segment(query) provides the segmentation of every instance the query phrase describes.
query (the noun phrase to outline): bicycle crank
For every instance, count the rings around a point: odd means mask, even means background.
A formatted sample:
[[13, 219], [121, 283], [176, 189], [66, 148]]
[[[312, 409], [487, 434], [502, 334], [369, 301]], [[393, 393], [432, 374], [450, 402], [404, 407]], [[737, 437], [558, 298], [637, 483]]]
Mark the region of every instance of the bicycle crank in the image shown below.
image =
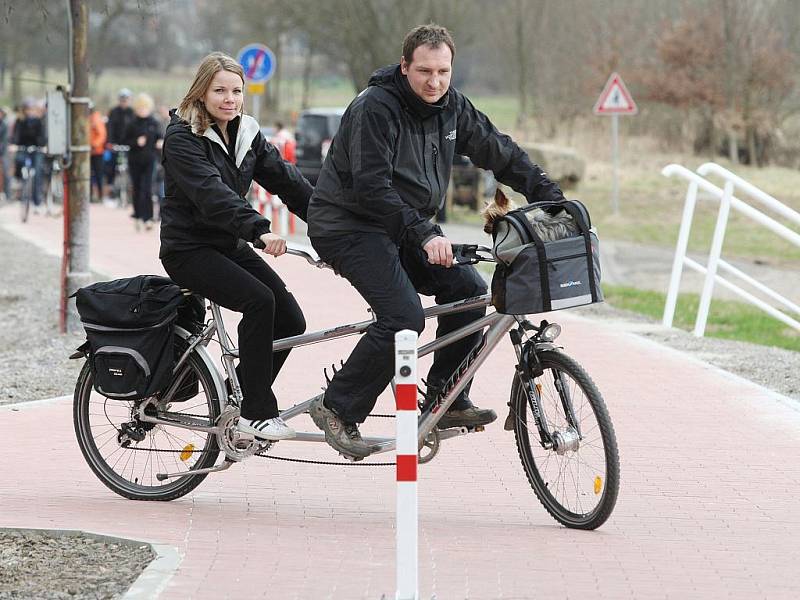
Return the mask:
[[438, 453], [440, 446], [441, 437], [438, 429], [433, 428], [423, 440], [418, 449], [418, 463], [423, 464], [431, 461]]

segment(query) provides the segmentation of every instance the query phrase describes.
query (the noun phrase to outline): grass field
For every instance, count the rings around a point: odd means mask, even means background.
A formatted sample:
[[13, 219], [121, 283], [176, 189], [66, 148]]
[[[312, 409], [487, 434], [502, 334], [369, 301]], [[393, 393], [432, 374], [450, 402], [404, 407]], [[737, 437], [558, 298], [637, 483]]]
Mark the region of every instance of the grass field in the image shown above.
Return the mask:
[[[705, 336], [744, 341], [767, 346], [774, 346], [800, 352], [800, 333], [751, 305], [733, 301], [713, 300], [710, 309]], [[666, 294], [621, 286], [602, 285], [606, 302], [616, 307], [638, 313], [660, 321], [663, 315]], [[694, 327], [699, 301], [699, 294], [679, 294], [673, 324], [677, 328], [692, 331]]]

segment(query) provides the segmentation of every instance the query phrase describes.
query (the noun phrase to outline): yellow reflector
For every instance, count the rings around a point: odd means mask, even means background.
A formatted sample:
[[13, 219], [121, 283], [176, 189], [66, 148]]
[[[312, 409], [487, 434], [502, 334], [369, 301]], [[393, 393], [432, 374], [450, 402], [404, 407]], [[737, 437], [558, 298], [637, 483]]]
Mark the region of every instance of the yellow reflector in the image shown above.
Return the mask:
[[600, 476], [596, 476], [594, 482], [594, 494], [599, 495], [602, 489], [602, 480]]
[[[196, 447], [192, 444], [187, 444], [189, 445], [185, 446], [180, 454], [180, 459], [185, 462], [190, 459]], [[595, 485], [597, 489], [597, 482]]]

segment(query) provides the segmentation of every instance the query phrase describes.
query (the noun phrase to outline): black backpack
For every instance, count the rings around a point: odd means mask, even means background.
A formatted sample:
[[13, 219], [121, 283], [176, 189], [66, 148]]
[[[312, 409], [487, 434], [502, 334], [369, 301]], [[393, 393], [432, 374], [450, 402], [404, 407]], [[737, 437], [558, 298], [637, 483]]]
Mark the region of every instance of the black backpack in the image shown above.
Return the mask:
[[95, 390], [106, 397], [127, 400], [141, 399], [159, 393], [169, 384], [175, 362], [173, 334], [178, 307], [185, 301], [179, 286], [166, 277], [153, 275], [141, 275], [135, 277], [96, 283], [80, 289], [75, 293], [76, 303], [90, 346], [89, 361], [93, 373]]

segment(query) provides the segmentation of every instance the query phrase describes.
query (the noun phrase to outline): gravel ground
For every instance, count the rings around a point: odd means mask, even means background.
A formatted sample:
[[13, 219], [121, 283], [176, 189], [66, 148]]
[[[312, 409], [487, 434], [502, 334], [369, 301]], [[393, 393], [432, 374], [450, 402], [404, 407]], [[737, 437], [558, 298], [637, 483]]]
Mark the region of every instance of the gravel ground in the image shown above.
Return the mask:
[[72, 599], [77, 600], [120, 598], [154, 556], [151, 546], [104, 541], [80, 534], [52, 535], [45, 532], [0, 530], [0, 599]]
[[[0, 271], [3, 275], [0, 296], [0, 405], [71, 394], [82, 362], [67, 360], [68, 355], [83, 342], [83, 334], [58, 335], [59, 260], [0, 228]], [[152, 559], [151, 550], [124, 545], [103, 543], [87, 537], [52, 537], [45, 534], [20, 534], [0, 531], [0, 598], [111, 598], [120, 595]], [[603, 304], [575, 309], [578, 313], [591, 318], [600, 318], [687, 353], [800, 401], [800, 354], [785, 350], [710, 338], [695, 338], [688, 332], [664, 329], [650, 319]]]

